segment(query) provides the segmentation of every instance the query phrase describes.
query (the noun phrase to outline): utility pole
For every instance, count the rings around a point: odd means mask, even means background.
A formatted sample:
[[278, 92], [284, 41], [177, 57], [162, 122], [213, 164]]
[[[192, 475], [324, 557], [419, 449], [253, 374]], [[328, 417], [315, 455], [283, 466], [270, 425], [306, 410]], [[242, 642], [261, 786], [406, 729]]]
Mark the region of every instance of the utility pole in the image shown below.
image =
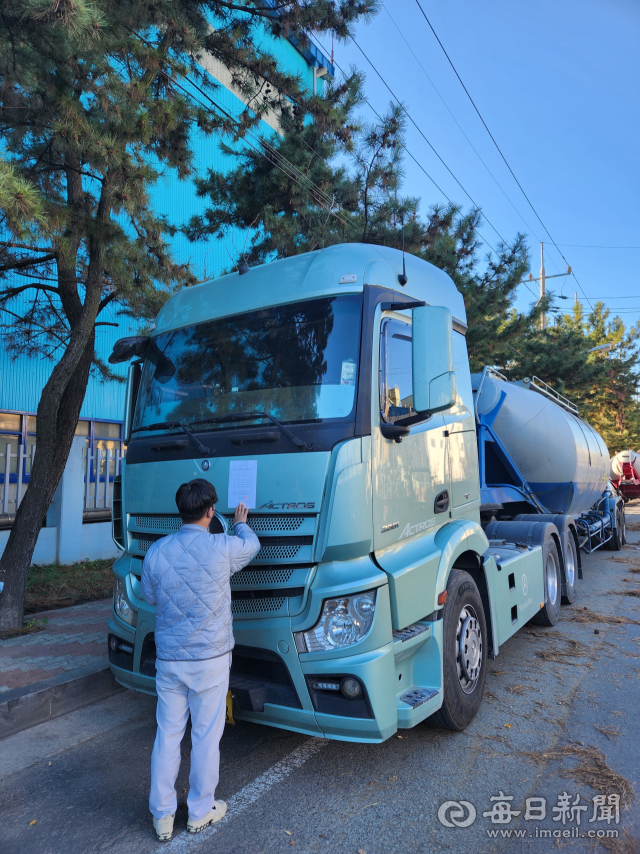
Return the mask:
[[[546, 284], [544, 262], [544, 243], [540, 242], [540, 249], [541, 262], [540, 273], [540, 300], [544, 299], [546, 292]], [[546, 313], [542, 313], [540, 320], [540, 326], [541, 330], [545, 330], [547, 323]]]
[[[531, 282], [539, 282], [540, 288], [540, 296], [536, 304], [537, 306], [546, 294], [546, 280], [551, 278], [564, 277], [571, 274], [572, 271], [570, 266], [567, 266], [567, 271], [564, 273], [555, 274], [548, 276], [546, 275], [544, 265], [544, 242], [540, 243], [541, 260], [540, 277], [535, 279], [534, 279], [530, 273], [528, 280]], [[540, 329], [543, 330], [547, 328], [547, 322], [546, 313], [542, 313], [540, 321]], [[577, 292], [576, 294], [576, 304], [577, 302]]]

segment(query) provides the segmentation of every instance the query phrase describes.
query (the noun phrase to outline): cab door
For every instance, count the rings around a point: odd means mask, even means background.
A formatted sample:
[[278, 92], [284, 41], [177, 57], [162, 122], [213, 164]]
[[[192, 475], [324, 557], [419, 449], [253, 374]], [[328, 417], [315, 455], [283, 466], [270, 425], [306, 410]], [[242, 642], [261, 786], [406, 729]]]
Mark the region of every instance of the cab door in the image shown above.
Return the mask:
[[412, 424], [408, 434], [398, 441], [384, 437], [380, 425], [397, 423], [416, 415], [413, 404], [412, 361], [412, 329], [410, 319], [400, 313], [383, 312], [380, 325], [378, 356], [378, 404], [372, 413], [373, 496], [374, 549], [378, 551], [399, 541], [437, 528], [449, 520], [449, 505], [446, 458], [447, 449], [443, 414], [434, 414], [429, 419]]
[[479, 521], [480, 492], [478, 466], [478, 457], [473, 397], [465, 337], [459, 332], [454, 330], [452, 338], [452, 351], [456, 382], [456, 396], [453, 406], [443, 413], [445, 428], [448, 434], [448, 471], [451, 518], [463, 517]]

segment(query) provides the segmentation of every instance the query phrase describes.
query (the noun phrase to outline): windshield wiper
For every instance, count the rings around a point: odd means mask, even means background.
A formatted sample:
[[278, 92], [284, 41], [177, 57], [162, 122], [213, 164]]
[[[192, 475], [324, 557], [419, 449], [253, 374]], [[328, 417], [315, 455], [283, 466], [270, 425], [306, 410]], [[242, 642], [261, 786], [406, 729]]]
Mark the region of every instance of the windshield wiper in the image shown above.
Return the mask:
[[[168, 422], [161, 422], [136, 428], [130, 432], [134, 433], [148, 431], [167, 429], [173, 429], [177, 428], [182, 429], [201, 454], [208, 456], [214, 455], [215, 451], [210, 449], [201, 443], [184, 423], [173, 421]], [[207, 423], [208, 419], [194, 423]]]
[[192, 422], [192, 424], [211, 423], [218, 423], [228, 421], [250, 420], [256, 418], [264, 418], [269, 420], [279, 428], [281, 432], [295, 444], [299, 448], [304, 449], [309, 451], [313, 450], [313, 444], [308, 445], [273, 415], [262, 411], [245, 412], [231, 413], [227, 415], [216, 418], [211, 418], [200, 421]]

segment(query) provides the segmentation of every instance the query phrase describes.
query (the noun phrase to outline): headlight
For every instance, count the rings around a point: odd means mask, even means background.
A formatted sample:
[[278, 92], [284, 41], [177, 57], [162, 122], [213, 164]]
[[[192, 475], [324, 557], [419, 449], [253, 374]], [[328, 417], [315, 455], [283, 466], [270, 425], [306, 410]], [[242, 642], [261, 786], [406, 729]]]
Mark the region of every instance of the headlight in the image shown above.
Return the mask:
[[316, 625], [308, 631], [295, 633], [296, 649], [300, 652], [314, 652], [348, 647], [364, 639], [372, 627], [375, 610], [376, 590], [366, 592], [324, 601], [320, 618]]
[[133, 610], [127, 599], [124, 583], [120, 579], [116, 579], [114, 586], [114, 610], [117, 616], [125, 622], [133, 626], [136, 626], [136, 620], [137, 612]]

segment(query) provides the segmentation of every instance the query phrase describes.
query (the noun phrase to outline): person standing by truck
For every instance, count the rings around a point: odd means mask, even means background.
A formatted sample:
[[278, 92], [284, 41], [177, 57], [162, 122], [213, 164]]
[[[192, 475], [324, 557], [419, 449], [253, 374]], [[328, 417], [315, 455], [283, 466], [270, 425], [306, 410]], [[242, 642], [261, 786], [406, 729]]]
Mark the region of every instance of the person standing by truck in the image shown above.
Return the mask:
[[179, 531], [157, 541], [147, 552], [142, 568], [142, 593], [146, 602], [156, 607], [157, 731], [151, 762], [151, 786], [149, 804], [157, 839], [164, 841], [171, 839], [177, 803], [175, 784], [180, 764], [180, 746], [190, 713], [192, 746], [188, 799], [188, 832], [197, 833], [224, 816], [227, 808], [224, 802], [214, 800], [219, 774], [219, 744], [224, 725], [233, 638], [229, 576], [244, 568], [260, 551], [260, 542], [247, 523], [248, 509], [242, 502], [236, 507], [234, 518], [235, 537], [208, 533], [217, 500], [216, 489], [205, 479], [195, 479], [180, 486], [174, 498], [184, 525]]

